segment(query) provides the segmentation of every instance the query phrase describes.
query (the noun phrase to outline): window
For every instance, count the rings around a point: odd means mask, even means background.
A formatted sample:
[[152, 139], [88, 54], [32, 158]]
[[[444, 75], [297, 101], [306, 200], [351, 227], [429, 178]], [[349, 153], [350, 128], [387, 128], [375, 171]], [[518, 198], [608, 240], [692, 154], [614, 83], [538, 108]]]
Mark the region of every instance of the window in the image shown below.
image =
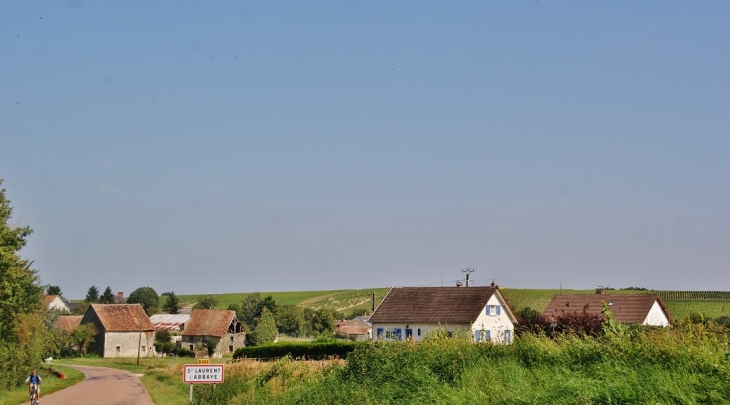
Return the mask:
[[482, 341], [482, 331], [478, 330], [475, 330], [474, 333], [474, 338], [475, 342], [479, 342]]
[[493, 316], [499, 316], [501, 313], [501, 309], [500, 305], [487, 305], [486, 308], [486, 315]]
[[194, 349], [194, 345], [192, 344], [189, 345], [189, 350], [193, 351]]
[[417, 336], [421, 336], [421, 330], [419, 327], [417, 330]]
[[230, 339], [231, 342], [234, 342], [234, 336], [231, 336]]
[[116, 354], [119, 355], [121, 351], [121, 346], [116, 346]]
[[486, 330], [486, 339], [487, 341], [491, 341], [491, 332], [490, 330]]
[[144, 352], [145, 352], [146, 348], [145, 350], [145, 346], [141, 346], [141, 351]]
[[233, 346], [229, 346], [229, 353], [232, 353], [234, 351], [234, 347]]
[[385, 338], [384, 334], [383, 336], [384, 329], [382, 328], [377, 328], [376, 338]]
[[405, 329], [405, 335], [406, 339], [414, 337], [413, 336], [413, 330], [411, 329]]
[[505, 330], [504, 333], [504, 343], [511, 343], [512, 339], [512, 334], [510, 330]]

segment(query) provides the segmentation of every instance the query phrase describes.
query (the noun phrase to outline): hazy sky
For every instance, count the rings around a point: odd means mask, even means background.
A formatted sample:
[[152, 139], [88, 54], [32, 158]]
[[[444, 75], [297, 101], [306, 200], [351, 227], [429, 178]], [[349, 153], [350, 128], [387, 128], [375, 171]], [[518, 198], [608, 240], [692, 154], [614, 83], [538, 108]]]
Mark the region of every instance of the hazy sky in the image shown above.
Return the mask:
[[349, 288], [450, 284], [469, 266], [478, 285], [495, 281], [504, 287], [577, 288], [641, 286], [660, 289], [730, 290], [730, 2], [600, 2], [494, 1], [460, 2], [388, 1], [276, 2], [24, 1], [0, 1], [0, 174], [19, 221], [35, 229], [22, 256], [34, 260], [44, 284], [59, 285], [68, 298], [82, 298], [92, 284], [128, 293], [141, 286], [180, 293], [208, 293]]

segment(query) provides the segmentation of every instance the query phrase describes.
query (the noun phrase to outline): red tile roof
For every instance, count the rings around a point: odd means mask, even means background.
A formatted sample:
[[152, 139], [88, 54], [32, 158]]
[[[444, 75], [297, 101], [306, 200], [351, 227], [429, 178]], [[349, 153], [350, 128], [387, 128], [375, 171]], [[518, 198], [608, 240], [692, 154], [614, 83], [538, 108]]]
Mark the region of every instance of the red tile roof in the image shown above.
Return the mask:
[[[495, 292], [505, 301], [497, 287], [393, 287], [369, 319], [370, 323], [383, 322], [422, 322], [429, 323], [462, 324], [474, 323], [490, 299]], [[507, 305], [503, 306], [512, 320], [516, 319]]]
[[101, 323], [105, 332], [117, 332], [140, 331], [155, 331], [154, 327], [140, 304], [91, 304], [89, 309], [83, 320], [89, 319], [89, 311], [93, 311], [96, 315]]
[[70, 332], [76, 327], [79, 326], [83, 317], [81, 314], [76, 316], [60, 316], [56, 319], [55, 324], [56, 327]]
[[50, 304], [54, 299], [58, 297], [58, 295], [48, 295], [44, 297], [44, 302], [46, 306]]
[[235, 311], [231, 310], [199, 309], [194, 309], [190, 316], [190, 320], [182, 333], [183, 336], [208, 336], [221, 337], [227, 332], [230, 325], [236, 316]]
[[579, 312], [585, 309], [587, 313], [598, 314], [602, 312], [604, 303], [610, 306], [610, 310], [617, 321], [628, 324], [643, 323], [653, 305], [657, 301], [670, 322], [672, 322], [672, 318], [662, 300], [658, 295], [639, 294], [633, 295], [588, 294], [584, 295], [577, 294], [575, 295], [556, 295], [548, 305], [543, 314], [549, 317], [553, 317], [565, 312]]

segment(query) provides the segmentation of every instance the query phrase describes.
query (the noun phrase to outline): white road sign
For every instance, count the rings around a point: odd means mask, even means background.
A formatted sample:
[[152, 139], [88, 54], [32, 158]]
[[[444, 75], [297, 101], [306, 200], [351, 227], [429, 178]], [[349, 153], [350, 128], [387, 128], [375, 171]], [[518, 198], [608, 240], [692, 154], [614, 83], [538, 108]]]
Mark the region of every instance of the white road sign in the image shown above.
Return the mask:
[[224, 379], [224, 366], [221, 364], [216, 364], [200, 365], [197, 364], [193, 365], [184, 365], [183, 374], [183, 382], [187, 384], [212, 384], [223, 383]]

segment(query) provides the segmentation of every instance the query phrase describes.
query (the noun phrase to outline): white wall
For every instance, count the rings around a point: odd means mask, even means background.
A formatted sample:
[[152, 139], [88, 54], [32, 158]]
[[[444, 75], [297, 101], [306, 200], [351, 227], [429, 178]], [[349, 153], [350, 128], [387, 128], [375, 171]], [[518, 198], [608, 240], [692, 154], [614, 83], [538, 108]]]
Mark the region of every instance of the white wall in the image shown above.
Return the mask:
[[662, 310], [657, 299], [652, 306], [646, 318], [643, 323], [643, 325], [660, 326], [665, 327], [669, 325], [669, 320], [665, 314]]
[[69, 312], [69, 308], [67, 306], [60, 297], [57, 296], [48, 304], [48, 308], [52, 309], [56, 309], [62, 311]]
[[425, 337], [427, 333], [435, 329], [441, 328], [451, 332], [458, 330], [467, 331], [471, 331], [471, 325], [465, 324], [462, 325], [458, 324], [453, 325], [449, 324], [427, 323], [373, 323], [372, 330], [373, 340], [378, 340], [378, 329], [381, 328], [385, 331], [393, 331], [398, 328], [401, 329], [401, 340], [406, 340], [406, 329], [412, 329], [413, 334], [412, 337], [414, 341], [421, 341]]
[[510, 341], [506, 343], [511, 343], [511, 340], [514, 339], [514, 326], [513, 321], [509, 318], [505, 303], [498, 296], [495, 292], [486, 305], [500, 305], [500, 314], [492, 313], [489, 315], [486, 314], [486, 307], [482, 309], [481, 313], [473, 325], [472, 329], [475, 331], [490, 331], [490, 340], [495, 343], [505, 343], [505, 332], [506, 331], [512, 336], [508, 337]]

